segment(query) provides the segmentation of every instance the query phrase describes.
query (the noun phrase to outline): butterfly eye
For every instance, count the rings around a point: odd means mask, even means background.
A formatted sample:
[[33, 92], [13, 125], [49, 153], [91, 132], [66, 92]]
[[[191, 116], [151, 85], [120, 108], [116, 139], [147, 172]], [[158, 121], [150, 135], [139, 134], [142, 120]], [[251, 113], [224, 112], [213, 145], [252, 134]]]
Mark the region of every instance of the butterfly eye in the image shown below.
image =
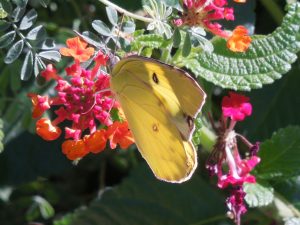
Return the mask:
[[153, 73], [152, 76], [153, 81], [157, 84], [159, 83], [158, 77], [157, 77], [156, 73]]
[[194, 125], [194, 120], [191, 116], [187, 116], [186, 120], [190, 129], [192, 129]]

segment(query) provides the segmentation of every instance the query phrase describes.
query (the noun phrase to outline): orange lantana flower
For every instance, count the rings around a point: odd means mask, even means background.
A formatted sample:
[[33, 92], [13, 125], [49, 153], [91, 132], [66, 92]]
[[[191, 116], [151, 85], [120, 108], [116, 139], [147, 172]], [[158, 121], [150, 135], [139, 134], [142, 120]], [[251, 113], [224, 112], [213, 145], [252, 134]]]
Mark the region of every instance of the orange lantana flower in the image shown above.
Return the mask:
[[66, 43], [68, 47], [69, 48], [62, 48], [60, 49], [60, 53], [65, 56], [69, 56], [73, 57], [76, 61], [83, 62], [88, 60], [94, 53], [94, 48], [90, 47], [87, 47], [87, 43], [79, 38], [80, 37], [77, 37], [73, 38], [67, 39]]
[[68, 159], [73, 160], [75, 160], [83, 157], [87, 154], [89, 153], [83, 140], [81, 139], [79, 140], [67, 140], [63, 142], [62, 147], [62, 152], [66, 155]]
[[245, 27], [241, 26], [237, 26], [233, 31], [233, 33], [231, 37], [227, 40], [227, 46], [231, 51], [236, 52], [244, 52], [248, 49], [250, 45], [252, 40], [250, 36], [248, 36], [248, 31]]
[[110, 141], [110, 147], [113, 149], [115, 149], [117, 145], [118, 143], [122, 149], [127, 149], [130, 145], [134, 143], [134, 138], [133, 140], [132, 134], [128, 127], [128, 122], [126, 121], [123, 122], [115, 121], [112, 125], [108, 127], [107, 132], [107, 136]]
[[29, 93], [26, 95], [30, 98], [31, 98], [33, 109], [32, 113], [32, 117], [35, 118], [35, 119], [41, 117], [44, 112], [50, 108], [50, 105], [48, 96], [41, 96], [33, 93]]
[[245, 3], [247, 1], [245, 0], [234, 0], [234, 2], [241, 3]]
[[106, 130], [102, 129], [100, 130], [96, 130], [93, 134], [89, 135], [88, 135], [84, 138], [84, 142], [88, 151], [92, 152], [93, 153], [98, 153], [104, 150], [106, 145], [107, 138], [106, 137]]
[[41, 72], [41, 76], [45, 78], [47, 82], [48, 81], [52, 79], [56, 80], [60, 78], [59, 77], [57, 73], [57, 71], [52, 64], [48, 64], [46, 68], [47, 69]]
[[50, 120], [46, 118], [42, 118], [36, 122], [36, 133], [45, 140], [47, 141], [51, 141], [56, 139], [60, 136], [61, 132], [61, 129], [58, 127], [52, 124]]

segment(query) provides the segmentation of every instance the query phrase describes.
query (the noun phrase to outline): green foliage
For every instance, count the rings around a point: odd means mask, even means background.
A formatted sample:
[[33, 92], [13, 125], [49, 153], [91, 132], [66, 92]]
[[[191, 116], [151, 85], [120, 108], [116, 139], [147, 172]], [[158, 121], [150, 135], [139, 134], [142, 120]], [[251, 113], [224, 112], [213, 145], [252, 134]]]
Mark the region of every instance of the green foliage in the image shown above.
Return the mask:
[[[137, 167], [133, 172], [122, 184], [115, 188], [108, 188], [102, 191], [97, 199], [89, 206], [85, 209], [79, 210], [73, 215], [74, 218], [68, 223], [64, 223], [57, 221], [55, 225], [69, 224], [75, 225], [83, 224], [87, 225], [102, 224], [111, 225], [115, 224], [130, 225], [142, 224], [149, 225], [171, 224], [176, 225], [199, 223], [213, 219], [217, 220], [227, 219], [223, 214], [224, 205], [219, 203], [223, 198], [201, 178], [195, 175], [192, 180], [183, 184], [177, 185], [161, 182], [154, 178], [148, 167], [142, 167]], [[63, 217], [62, 221], [67, 221]], [[66, 217], [70, 218], [70, 214]]]
[[192, 54], [188, 57], [179, 57], [174, 63], [185, 67], [191, 70], [196, 76], [201, 77], [221, 87], [237, 90], [250, 90], [254, 88], [260, 88], [265, 84], [271, 83], [276, 79], [281, 78], [281, 74], [285, 73], [290, 70], [292, 64], [297, 58], [295, 53], [299, 51], [300, 47], [299, 37], [300, 11], [300, 3], [295, 3], [288, 6], [288, 12], [283, 21], [282, 25], [271, 34], [266, 36], [254, 36], [249, 50], [244, 53], [233, 53], [227, 49], [225, 40], [218, 39], [214, 43], [215, 53], [204, 52]]
[[4, 137], [3, 126], [3, 121], [0, 117], [0, 154], [3, 150], [4, 148], [4, 146], [2, 142]]
[[[199, 78], [203, 78], [210, 82], [200, 81], [208, 96], [206, 107], [213, 116], [218, 115], [220, 106], [220, 89], [215, 86], [239, 90], [251, 90], [272, 82], [290, 69], [300, 48], [299, 39], [300, 3], [291, 4], [281, 26], [268, 36], [253, 36], [254, 40], [249, 51], [245, 53], [232, 53], [226, 47], [225, 40], [217, 39], [210, 40], [203, 28], [174, 28], [170, 22], [179, 16], [176, 10], [183, 11], [178, 0], [145, 1], [149, 19], [155, 19], [149, 24], [135, 21], [126, 16], [122, 18], [114, 8], [95, 5], [89, 1], [52, 1], [50, 7], [44, 10], [50, 0], [33, 0], [27, 6], [27, 0], [1, 0], [0, 5], [0, 46], [2, 59], [0, 63], [0, 106], [1, 118], [5, 124], [4, 130], [0, 121], [0, 152], [5, 142], [5, 151], [0, 155], [0, 219], [14, 225], [34, 221], [49, 225], [54, 217], [54, 225], [99, 224], [187, 224], [191, 225], [206, 224], [229, 224], [228, 220], [225, 216], [225, 197], [220, 196], [204, 170], [207, 153], [215, 143], [215, 135], [205, 119], [206, 111], [195, 121], [196, 127], [193, 138], [193, 143], [199, 146], [199, 164], [197, 173], [188, 182], [179, 185], [169, 184], [156, 180], [148, 167], [134, 167], [141, 158], [139, 153], [133, 147], [127, 151], [106, 151], [97, 156], [84, 159], [70, 172], [71, 164], [61, 152], [61, 140], [47, 143], [37, 136], [24, 131], [24, 129], [33, 129], [29, 100], [26, 94], [32, 92], [52, 94], [53, 84], [40, 87], [37, 92], [30, 74], [38, 75], [48, 62], [61, 60], [52, 38], [47, 38], [46, 29], [62, 45], [68, 36], [74, 36], [73, 30], [98, 51], [111, 52], [124, 56], [128, 53], [135, 53], [160, 59], [168, 63], [187, 68]], [[286, 206], [294, 205], [295, 217], [285, 220], [285, 224], [290, 225], [299, 224], [297, 213], [300, 209], [299, 184], [299, 139], [300, 127], [292, 126], [280, 130], [262, 144], [259, 155], [262, 160], [255, 171], [259, 184], [245, 184], [247, 204], [251, 207], [260, 209], [250, 209], [249, 218], [244, 217], [242, 224], [263, 224], [280, 223], [284, 216], [278, 218], [271, 202], [280, 194], [289, 201]], [[250, 93], [254, 113], [238, 128], [253, 140], [264, 140], [274, 131], [292, 124], [300, 126], [299, 90], [300, 74], [299, 61], [291, 71], [276, 83]], [[250, 1], [249, 5], [239, 4], [236, 9], [249, 29], [254, 30], [254, 11], [255, 1]], [[19, 185], [38, 178], [49, 182], [40, 189]], [[140, 1], [127, 1], [115, 0], [116, 4], [125, 5], [127, 9], [140, 8]], [[55, 65], [59, 70], [68, 66], [62, 62]], [[236, 26], [239, 19], [223, 27]], [[62, 185], [56, 190], [51, 189], [51, 184]], [[112, 110], [112, 116], [117, 119], [118, 115], [116, 110]], [[10, 190], [4, 199], [1, 194]], [[174, 13], [169, 17], [171, 6]], [[127, 177], [128, 170], [132, 170], [131, 175]], [[257, 13], [261, 9], [257, 2]], [[264, 21], [268, 26], [271, 21]], [[100, 194], [94, 198], [100, 189]], [[24, 192], [21, 196], [18, 191]], [[91, 60], [85, 64], [90, 65]]]
[[261, 158], [261, 163], [257, 167], [257, 175], [264, 179], [276, 179], [277, 181], [280, 179], [289, 178], [295, 176], [300, 175], [300, 166], [299, 168], [300, 160], [300, 127], [296, 126], [292, 126], [280, 130], [273, 134], [272, 138], [262, 143], [259, 155]]
[[[18, 6], [10, 13], [4, 17], [0, 21], [1, 32], [6, 32], [0, 36], [0, 48], [4, 48], [8, 49], [4, 61], [7, 64], [11, 64], [17, 60], [23, 52], [27, 52], [20, 73], [21, 80], [28, 80], [33, 72], [36, 77], [41, 70], [46, 68], [45, 60], [56, 61], [56, 62], [60, 60], [60, 55], [58, 51], [54, 50], [55, 46], [53, 40], [46, 37], [46, 32], [44, 26], [40, 25], [33, 27], [37, 18], [37, 13], [35, 9], [31, 9], [25, 14], [27, 1], [17, 0], [13, 2]], [[39, 1], [45, 8], [47, 5], [47, 1]], [[8, 6], [5, 8], [12, 8], [12, 4], [7, 1]]]
[[284, 224], [285, 225], [299, 225], [300, 223], [300, 218], [290, 218], [286, 220]]
[[28, 221], [32, 221], [37, 219], [41, 215], [43, 219], [48, 219], [54, 216], [54, 210], [50, 203], [47, 200], [40, 196], [33, 196], [32, 199], [33, 203], [32, 204], [26, 213], [26, 217]]
[[251, 183], [245, 183], [244, 186], [244, 190], [246, 193], [245, 199], [249, 207], [260, 207], [269, 205], [273, 200], [274, 196], [273, 189], [271, 186], [263, 185], [262, 185], [258, 183], [253, 184]]
[[282, 79], [276, 82], [272, 85], [267, 86], [262, 89], [252, 91], [249, 95], [254, 110], [252, 116], [245, 120], [242, 125], [241, 130], [246, 130], [252, 140], [263, 140], [270, 137], [271, 133], [283, 127], [291, 125], [300, 125], [300, 107], [299, 100], [298, 96], [300, 95], [299, 82], [300, 84], [300, 73], [299, 60], [293, 67], [291, 71], [285, 75]]

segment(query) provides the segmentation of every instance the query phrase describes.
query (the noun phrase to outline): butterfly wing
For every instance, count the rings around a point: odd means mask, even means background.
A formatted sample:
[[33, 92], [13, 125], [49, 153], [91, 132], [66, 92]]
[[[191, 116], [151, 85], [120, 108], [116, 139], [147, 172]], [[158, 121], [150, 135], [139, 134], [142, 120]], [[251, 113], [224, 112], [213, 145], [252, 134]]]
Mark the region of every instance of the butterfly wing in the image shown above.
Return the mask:
[[[125, 71], [115, 77], [112, 77], [112, 88], [117, 95], [117, 98], [121, 105], [139, 150], [149, 165], [156, 177], [159, 179], [170, 182], [182, 182], [186, 180], [191, 176], [197, 165], [196, 151], [191, 143], [183, 139], [179, 131], [170, 118], [169, 114], [165, 109], [164, 105], [156, 95], [154, 95], [150, 88], [132, 75]], [[119, 80], [126, 79], [123, 81]]]
[[193, 120], [201, 109], [205, 101], [205, 93], [189, 74], [180, 69], [163, 63], [156, 60], [139, 56], [133, 56], [125, 59], [118, 63], [114, 69], [116, 74], [126, 72], [151, 88], [151, 90], [163, 103], [168, 111], [171, 115], [172, 120], [185, 138], [186, 140], [190, 140], [194, 128], [194, 124]]

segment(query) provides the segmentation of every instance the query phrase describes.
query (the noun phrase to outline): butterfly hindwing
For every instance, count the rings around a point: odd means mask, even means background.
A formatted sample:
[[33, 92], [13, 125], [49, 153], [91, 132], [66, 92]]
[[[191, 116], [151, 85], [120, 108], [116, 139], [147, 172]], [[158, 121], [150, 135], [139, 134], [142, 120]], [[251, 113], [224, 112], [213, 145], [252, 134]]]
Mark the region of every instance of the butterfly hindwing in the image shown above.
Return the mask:
[[196, 153], [193, 146], [188, 142], [182, 139], [181, 135], [177, 128], [170, 119], [159, 99], [149, 91], [147, 86], [146, 86], [135, 79], [130, 80], [129, 84], [120, 91], [117, 98], [121, 105], [139, 150], [149, 165], [156, 177], [162, 180], [170, 182], [181, 182], [187, 179], [192, 173], [196, 167], [197, 163]]

